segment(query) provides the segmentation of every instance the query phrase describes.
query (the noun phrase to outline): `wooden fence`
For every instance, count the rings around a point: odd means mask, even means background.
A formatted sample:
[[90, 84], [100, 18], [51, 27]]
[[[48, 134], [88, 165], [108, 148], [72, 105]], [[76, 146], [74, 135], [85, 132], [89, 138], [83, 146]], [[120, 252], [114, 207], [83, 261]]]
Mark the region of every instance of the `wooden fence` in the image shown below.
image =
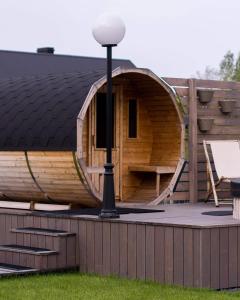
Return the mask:
[[[207, 183], [206, 164], [202, 142], [204, 140], [223, 140], [240, 139], [240, 83], [236, 82], [229, 82], [209, 80], [183, 79], [173, 78], [163, 78], [167, 83], [174, 87], [181, 100], [181, 102], [186, 113], [186, 120], [188, 120], [188, 154], [186, 158], [189, 162], [180, 178], [174, 194], [172, 198], [176, 201], [189, 200], [189, 198], [192, 203], [206, 199]], [[212, 101], [204, 105], [199, 102], [196, 91], [200, 89], [214, 90], [214, 95]], [[197, 119], [201, 117], [209, 117], [214, 119], [213, 125], [210, 131], [204, 133], [199, 130], [197, 123]], [[225, 114], [220, 111], [219, 100], [224, 100], [235, 100], [236, 102], [234, 110], [230, 114]], [[229, 192], [222, 192], [220, 195], [221, 198], [229, 197]]]

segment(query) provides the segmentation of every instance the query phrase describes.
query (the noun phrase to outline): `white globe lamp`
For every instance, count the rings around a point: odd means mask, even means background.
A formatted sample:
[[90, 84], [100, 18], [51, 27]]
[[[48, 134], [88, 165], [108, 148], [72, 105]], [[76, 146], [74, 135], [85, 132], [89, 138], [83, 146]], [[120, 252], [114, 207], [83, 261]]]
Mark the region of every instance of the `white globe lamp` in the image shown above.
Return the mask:
[[114, 14], [105, 13], [98, 18], [95, 23], [92, 30], [93, 35], [96, 41], [101, 45], [107, 49], [107, 86], [106, 109], [106, 162], [104, 166], [104, 183], [103, 192], [102, 207], [99, 216], [101, 218], [119, 218], [119, 215], [115, 205], [114, 181], [114, 177], [113, 172], [114, 166], [112, 162], [113, 128], [114, 128], [113, 119], [113, 111], [112, 88], [112, 47], [116, 46], [120, 43], [123, 38], [125, 34], [125, 26], [121, 18]]
[[121, 18], [118, 15], [109, 13], [106, 13], [100, 16], [99, 16], [94, 25], [92, 29], [92, 32], [94, 37], [97, 42], [103, 46], [115, 46], [119, 44], [122, 40], [124, 37], [126, 29], [125, 30], [125, 25]]

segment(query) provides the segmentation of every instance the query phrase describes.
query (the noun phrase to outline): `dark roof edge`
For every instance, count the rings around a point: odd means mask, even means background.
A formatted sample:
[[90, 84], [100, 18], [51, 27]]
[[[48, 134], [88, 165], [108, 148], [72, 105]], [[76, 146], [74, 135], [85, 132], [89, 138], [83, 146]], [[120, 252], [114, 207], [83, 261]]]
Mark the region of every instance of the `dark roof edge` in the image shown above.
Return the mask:
[[[51, 54], [51, 57], [69, 57], [85, 59], [97, 59], [104, 60], [107, 58], [103, 57], [87, 56], [72, 55], [66, 54], [61, 54], [53, 53], [55, 54]], [[20, 54], [29, 55], [44, 56], [48, 56], [50, 55], [46, 53], [28, 52], [24, 51], [10, 50], [1, 50], [0, 48], [0, 54], [1, 52], [10, 53]], [[114, 56], [113, 60], [119, 60], [129, 62], [134, 66], [135, 66], [132, 61], [128, 59], [116, 58]]]

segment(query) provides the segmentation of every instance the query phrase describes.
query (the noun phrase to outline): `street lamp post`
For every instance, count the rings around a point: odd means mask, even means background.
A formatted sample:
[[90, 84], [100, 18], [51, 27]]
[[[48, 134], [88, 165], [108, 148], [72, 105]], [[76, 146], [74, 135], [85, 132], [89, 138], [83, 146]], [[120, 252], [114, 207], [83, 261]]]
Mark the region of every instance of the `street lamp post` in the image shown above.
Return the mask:
[[114, 166], [112, 162], [112, 151], [113, 131], [112, 129], [114, 125], [113, 122], [113, 111], [112, 88], [112, 47], [117, 46], [118, 44], [123, 38], [125, 34], [125, 26], [122, 20], [117, 16], [113, 14], [104, 14], [99, 17], [96, 22], [93, 28], [92, 32], [94, 37], [97, 42], [107, 49], [107, 90], [106, 113], [106, 162], [104, 166], [104, 176], [103, 199], [102, 208], [99, 217], [102, 218], [118, 218], [119, 216], [115, 206], [114, 178], [113, 170]]

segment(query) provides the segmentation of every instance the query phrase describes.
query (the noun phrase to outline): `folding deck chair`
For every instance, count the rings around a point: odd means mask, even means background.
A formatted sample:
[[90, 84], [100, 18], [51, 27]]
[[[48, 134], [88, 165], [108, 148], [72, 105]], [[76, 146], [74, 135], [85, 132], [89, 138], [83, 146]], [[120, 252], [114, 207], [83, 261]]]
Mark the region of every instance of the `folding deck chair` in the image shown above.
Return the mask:
[[[216, 187], [222, 182], [230, 182], [231, 179], [236, 178], [240, 178], [240, 140], [227, 140], [207, 141], [203, 140], [203, 145], [206, 158], [207, 168], [207, 174], [208, 180], [207, 184], [208, 188], [208, 193], [206, 202], [213, 193], [215, 203], [218, 208], [219, 204], [219, 200]], [[210, 146], [217, 176], [217, 182], [214, 181], [213, 173], [207, 145]]]

